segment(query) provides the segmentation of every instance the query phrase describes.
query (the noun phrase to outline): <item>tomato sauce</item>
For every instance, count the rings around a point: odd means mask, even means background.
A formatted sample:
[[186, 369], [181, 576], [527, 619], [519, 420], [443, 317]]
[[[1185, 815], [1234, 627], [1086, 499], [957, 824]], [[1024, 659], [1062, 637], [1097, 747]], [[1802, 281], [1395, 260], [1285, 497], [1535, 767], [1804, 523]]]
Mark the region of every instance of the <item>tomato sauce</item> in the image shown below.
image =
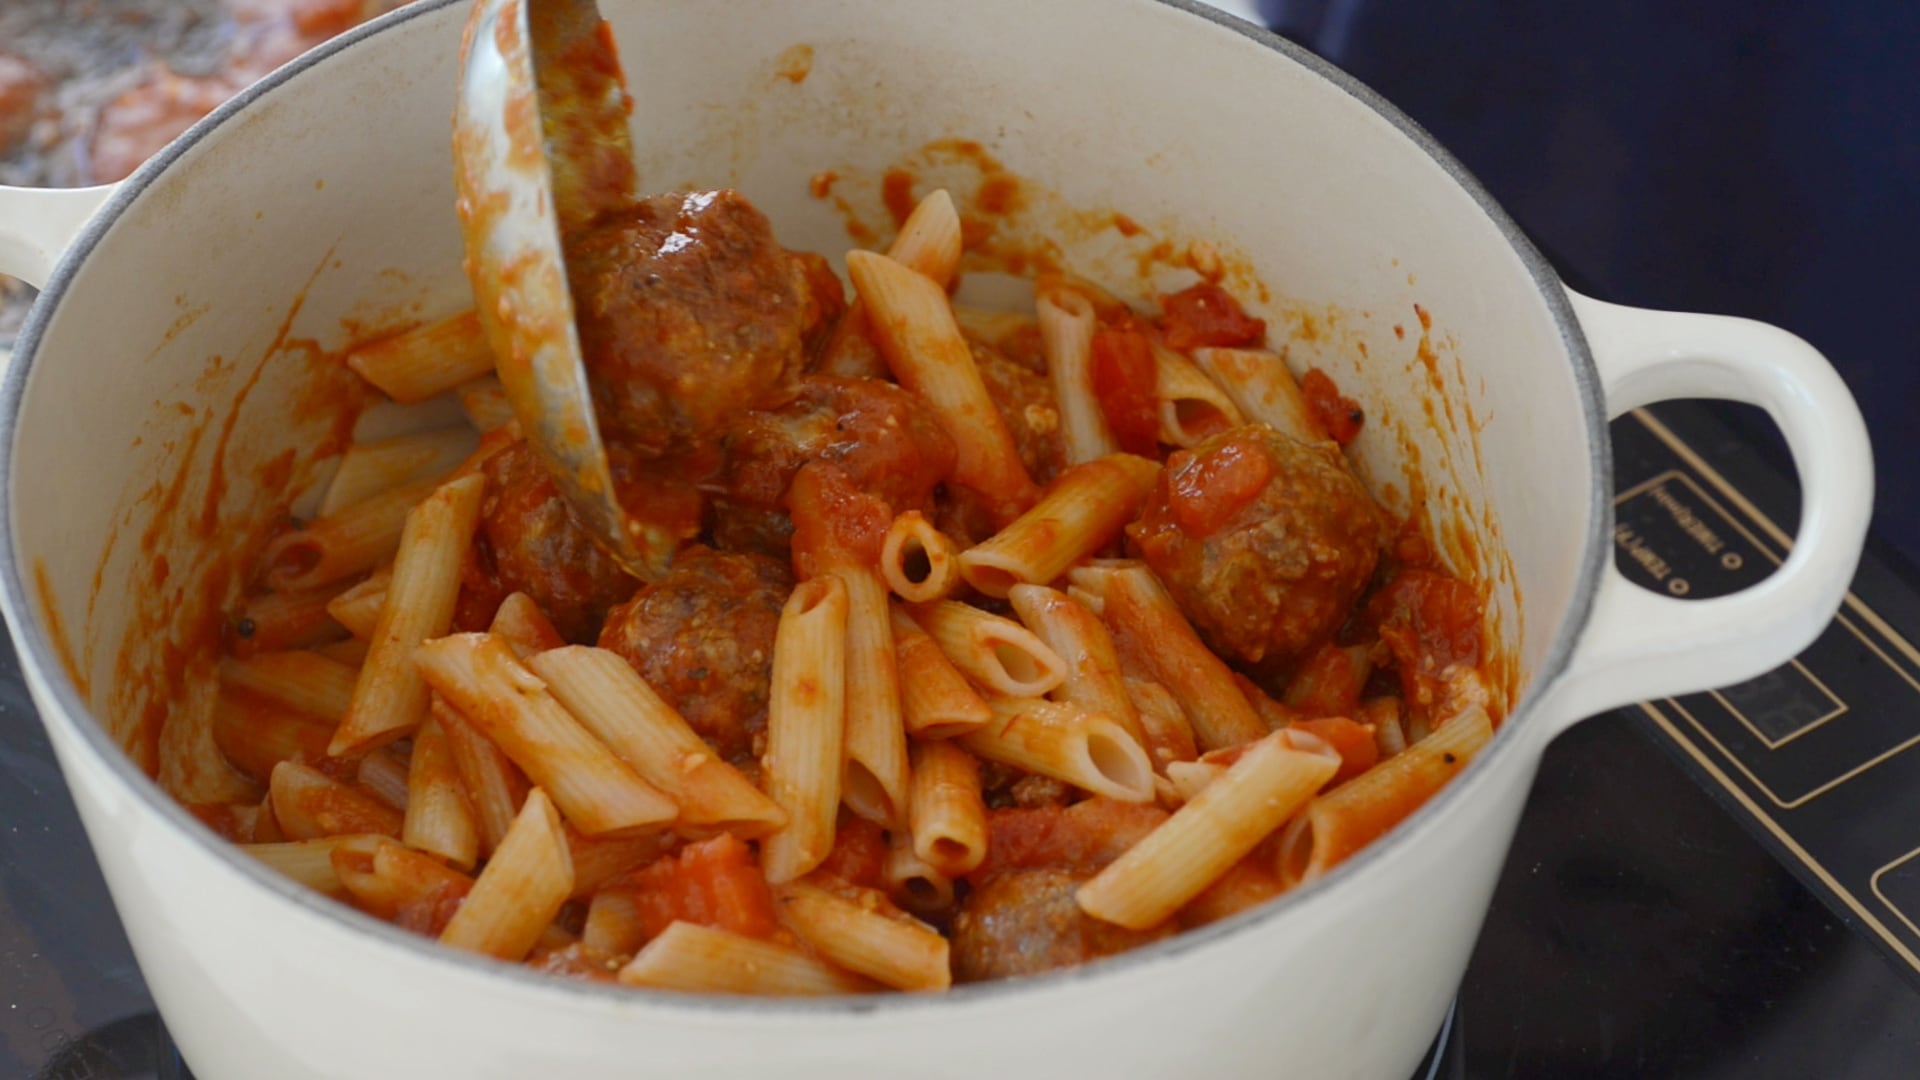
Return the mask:
[[1167, 345], [1182, 351], [1200, 347], [1232, 347], [1258, 345], [1264, 338], [1267, 327], [1264, 321], [1247, 315], [1233, 296], [1216, 283], [1204, 281], [1162, 298], [1163, 324]]
[[1106, 420], [1123, 451], [1148, 456], [1156, 454], [1159, 438], [1158, 405], [1156, 395], [1157, 371], [1148, 339], [1140, 332], [1129, 330], [1101, 330], [1095, 333], [1091, 345], [1091, 385]]
[[[1230, 441], [1200, 457], [1179, 450], [1169, 459], [1168, 482], [1168, 503], [1175, 523], [1188, 535], [1200, 540], [1213, 534], [1259, 495], [1272, 477], [1272, 465], [1267, 455], [1256, 446]], [[1191, 468], [1184, 467], [1187, 461], [1194, 462]]]

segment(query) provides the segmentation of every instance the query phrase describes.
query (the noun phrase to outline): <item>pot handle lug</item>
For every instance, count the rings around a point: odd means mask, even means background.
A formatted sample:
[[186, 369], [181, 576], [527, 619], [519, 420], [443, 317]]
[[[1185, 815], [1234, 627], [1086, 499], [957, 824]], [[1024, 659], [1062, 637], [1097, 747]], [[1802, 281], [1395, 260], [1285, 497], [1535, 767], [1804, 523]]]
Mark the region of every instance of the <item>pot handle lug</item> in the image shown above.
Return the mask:
[[0, 273], [43, 287], [59, 260], [97, 210], [106, 202], [119, 185], [103, 185], [94, 187], [65, 189], [20, 188], [0, 186]]
[[1709, 397], [1750, 403], [1765, 409], [1786, 437], [1799, 478], [1803, 504], [1798, 533], [1786, 561], [1761, 583], [1729, 596], [1681, 601], [1629, 582], [1608, 552], [1603, 578], [1572, 664], [1556, 690], [1553, 714], [1572, 721], [1610, 708], [1743, 681], [1783, 664], [1810, 644], [1826, 626], [1847, 592], [1862, 550], [1874, 500], [1871, 451], [1861, 413], [1842, 379], [1821, 354], [1788, 331], [1743, 318], [1632, 309], [1569, 292], [1601, 377], [1609, 418], [1660, 400]]

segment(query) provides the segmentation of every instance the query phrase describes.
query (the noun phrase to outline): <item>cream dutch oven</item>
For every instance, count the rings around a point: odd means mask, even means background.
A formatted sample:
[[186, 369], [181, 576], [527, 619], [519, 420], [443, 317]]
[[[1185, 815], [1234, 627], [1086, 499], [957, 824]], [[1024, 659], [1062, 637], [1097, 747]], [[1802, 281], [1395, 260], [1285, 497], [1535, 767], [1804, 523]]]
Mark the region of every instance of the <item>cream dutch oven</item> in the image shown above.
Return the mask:
[[[1465, 774], [1395, 831], [1328, 876], [1248, 914], [1086, 968], [948, 993], [806, 1003], [673, 996], [567, 982], [447, 951], [292, 885], [213, 836], [139, 769], [114, 736], [141, 730], [141, 710], [173, 676], [167, 644], [228, 579], [224, 553], [267, 514], [263, 482], [302, 483], [329, 431], [326, 358], [360, 324], [450, 311], [465, 301], [448, 147], [464, 2], [424, 0], [314, 50], [227, 104], [119, 186], [75, 192], [0, 191], [0, 270], [46, 284], [0, 393], [5, 462], [0, 594], [32, 691], [149, 984], [188, 1062], [201, 1078], [552, 1077], [1406, 1076], [1439, 1024], [1466, 963], [1542, 749], [1565, 726], [1608, 706], [1745, 679], [1785, 661], [1823, 627], [1850, 581], [1870, 512], [1870, 451], [1854, 401], [1822, 357], [1786, 332], [1741, 320], [1625, 309], [1570, 293], [1497, 205], [1429, 136], [1362, 86], [1291, 45], [1187, 3], [1101, 0], [776, 0], [608, 0], [636, 101], [634, 136], [644, 187], [733, 184], [766, 210], [787, 246], [837, 255], [849, 245], [840, 209], [808, 192], [816, 171], [870, 177], [940, 138], [968, 138], [1066, 206], [1115, 208], [1160, 234], [1214, 240], [1274, 290], [1254, 311], [1370, 409], [1355, 456], [1392, 504], [1418, 457], [1433, 512], [1472, 536], [1519, 692], [1505, 724]], [[1608, 417], [1670, 397], [1724, 397], [1764, 406], [1786, 433], [1805, 493], [1800, 535], [1788, 562], [1760, 586], [1726, 598], [1686, 602], [1633, 587], [1612, 568]], [[1064, 236], [1068, 255], [1125, 289], [1130, 262], [1089, 232]]]

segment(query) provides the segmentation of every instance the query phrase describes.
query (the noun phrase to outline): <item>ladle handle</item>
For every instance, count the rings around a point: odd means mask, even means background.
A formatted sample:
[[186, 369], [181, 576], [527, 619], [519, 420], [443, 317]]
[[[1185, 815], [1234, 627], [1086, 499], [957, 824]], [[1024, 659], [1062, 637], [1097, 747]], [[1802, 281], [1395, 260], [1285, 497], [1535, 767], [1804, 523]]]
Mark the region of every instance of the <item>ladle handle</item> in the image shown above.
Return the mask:
[[1634, 585], [1617, 568], [1609, 550], [1599, 592], [1569, 671], [1555, 690], [1556, 707], [1546, 711], [1569, 722], [1611, 707], [1737, 682], [1771, 670], [1800, 652], [1825, 628], [1847, 591], [1863, 547], [1873, 501], [1872, 455], [1861, 414], [1845, 383], [1822, 355], [1792, 333], [1748, 319], [1632, 309], [1572, 294], [1574, 309], [1589, 341], [1612, 418], [1653, 402], [1681, 398], [1722, 398], [1765, 408], [1783, 434], [1798, 472], [1803, 510], [1789, 557], [1765, 581], [1737, 593], [1708, 600], [1679, 600]]
[[23, 188], [0, 186], [0, 274], [18, 278], [36, 287], [44, 286], [63, 255], [118, 185], [104, 185], [92, 187], [67, 189]]

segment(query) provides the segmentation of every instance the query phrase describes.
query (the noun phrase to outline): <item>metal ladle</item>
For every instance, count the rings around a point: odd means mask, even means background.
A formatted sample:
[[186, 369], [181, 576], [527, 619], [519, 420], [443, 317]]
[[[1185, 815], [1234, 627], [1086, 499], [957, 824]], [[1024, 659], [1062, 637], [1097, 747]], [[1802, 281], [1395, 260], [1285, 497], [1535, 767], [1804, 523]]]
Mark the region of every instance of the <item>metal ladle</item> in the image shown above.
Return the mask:
[[592, 0], [477, 0], [466, 28], [453, 140], [457, 201], [467, 252], [466, 266], [482, 326], [496, 354], [498, 376], [525, 438], [542, 458], [577, 520], [626, 570], [645, 582], [662, 578], [678, 544], [670, 531], [628, 516], [618, 501], [591, 399], [567, 273], [566, 244], [599, 214], [635, 203], [637, 182], [627, 124], [630, 104], [609, 28]]

